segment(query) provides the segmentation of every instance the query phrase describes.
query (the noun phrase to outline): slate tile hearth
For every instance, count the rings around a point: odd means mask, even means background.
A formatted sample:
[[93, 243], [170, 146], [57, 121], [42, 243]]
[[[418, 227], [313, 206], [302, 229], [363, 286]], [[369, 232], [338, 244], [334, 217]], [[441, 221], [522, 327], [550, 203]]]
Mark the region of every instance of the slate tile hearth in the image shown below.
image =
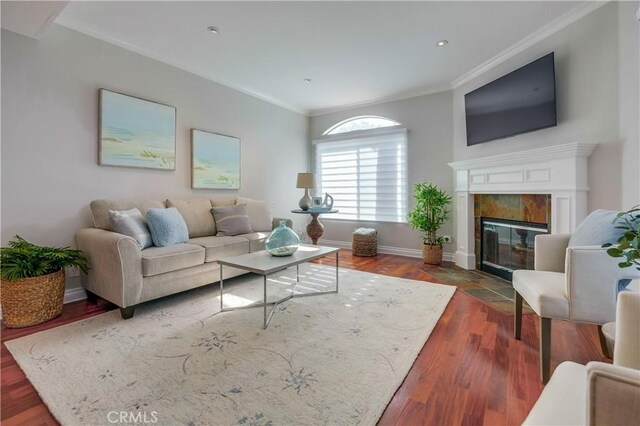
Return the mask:
[[[480, 300], [491, 307], [509, 315], [514, 314], [514, 291], [511, 283], [498, 277], [476, 270], [465, 270], [455, 267], [442, 266], [428, 269], [428, 273], [432, 275], [446, 284], [454, 285], [467, 294]], [[532, 313], [533, 311], [525, 305], [523, 308], [523, 313]]]

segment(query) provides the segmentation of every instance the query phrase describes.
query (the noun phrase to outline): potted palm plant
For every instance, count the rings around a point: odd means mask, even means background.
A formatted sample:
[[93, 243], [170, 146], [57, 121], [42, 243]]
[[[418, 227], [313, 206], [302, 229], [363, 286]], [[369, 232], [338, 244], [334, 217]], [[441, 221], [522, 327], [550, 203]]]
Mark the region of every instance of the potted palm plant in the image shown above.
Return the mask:
[[16, 235], [9, 245], [0, 249], [0, 299], [2, 310], [3, 322], [7, 327], [16, 328], [34, 325], [47, 321], [61, 314], [63, 303], [65, 280], [64, 267], [77, 267], [84, 272], [88, 272], [89, 267], [87, 259], [81, 251], [69, 248], [45, 247], [32, 244]]
[[423, 234], [423, 259], [424, 263], [436, 265], [440, 264], [442, 260], [442, 245], [444, 241], [443, 237], [437, 235], [437, 232], [448, 219], [449, 213], [448, 207], [451, 203], [451, 197], [445, 192], [441, 190], [434, 184], [426, 183], [417, 183], [414, 187], [414, 196], [416, 200], [416, 206], [408, 215], [408, 220], [411, 227], [415, 229], [420, 230]]

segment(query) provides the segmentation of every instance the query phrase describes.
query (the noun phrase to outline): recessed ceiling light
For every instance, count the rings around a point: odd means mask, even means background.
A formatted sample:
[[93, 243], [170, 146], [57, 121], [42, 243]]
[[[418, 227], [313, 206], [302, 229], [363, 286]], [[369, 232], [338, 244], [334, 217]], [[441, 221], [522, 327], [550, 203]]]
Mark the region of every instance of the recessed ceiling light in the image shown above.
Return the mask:
[[220, 31], [218, 27], [214, 26], [210, 26], [206, 29], [211, 33], [214, 34], [218, 34]]
[[312, 79], [306, 78], [303, 80], [305, 83], [311, 83], [312, 81]]
[[442, 47], [448, 44], [448, 41], [446, 40], [441, 40], [436, 43], [437, 48], [438, 47]]

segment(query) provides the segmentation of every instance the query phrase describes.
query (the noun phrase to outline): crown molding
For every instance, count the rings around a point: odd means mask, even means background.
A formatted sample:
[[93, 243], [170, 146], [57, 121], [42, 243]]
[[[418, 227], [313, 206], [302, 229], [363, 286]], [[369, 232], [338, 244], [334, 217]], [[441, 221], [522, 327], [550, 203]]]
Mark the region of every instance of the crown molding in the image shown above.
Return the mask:
[[604, 1], [588, 1], [563, 15], [526, 37], [475, 68], [469, 71], [451, 82], [452, 88], [455, 89], [463, 85], [493, 68], [503, 62], [520, 53], [555, 33], [561, 30], [603, 6], [609, 2], [609, 0]]
[[288, 110], [305, 116], [309, 116], [308, 110], [289, 105], [269, 96], [245, 87], [239, 86], [221, 79], [200, 72], [192, 68], [182, 65], [175, 61], [160, 55], [155, 54], [114, 37], [106, 35], [71, 18], [62, 15], [58, 17], [55, 23], [67, 28], [84, 34], [88, 36], [125, 49], [166, 64], [224, 86]]
[[539, 162], [555, 160], [563, 158], [587, 158], [593, 151], [598, 144], [574, 143], [564, 144], [527, 150], [472, 159], [452, 162], [447, 164], [455, 171], [482, 168], [494, 167], [535, 162]]
[[449, 84], [445, 84], [425, 90], [424, 89], [411, 91], [391, 96], [382, 97], [370, 100], [333, 107], [319, 109], [310, 111], [310, 117], [315, 117], [331, 113], [350, 110], [352, 109], [377, 105], [385, 103], [409, 99], [444, 92], [452, 90], [452, 86]]

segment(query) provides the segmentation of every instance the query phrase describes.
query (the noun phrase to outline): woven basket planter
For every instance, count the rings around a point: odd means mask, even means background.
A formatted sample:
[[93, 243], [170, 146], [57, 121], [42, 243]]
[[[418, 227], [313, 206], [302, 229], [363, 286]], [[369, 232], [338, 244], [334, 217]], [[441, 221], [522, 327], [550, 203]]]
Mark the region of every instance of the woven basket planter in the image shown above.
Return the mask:
[[442, 261], [443, 252], [443, 248], [439, 245], [435, 245], [423, 244], [423, 251], [422, 249], [423, 259], [424, 263], [434, 265], [440, 265]]
[[40, 324], [60, 315], [62, 311], [65, 285], [65, 274], [63, 268], [62, 270], [43, 276], [28, 278], [15, 282], [0, 280], [0, 300], [2, 307], [2, 321], [8, 328], [20, 328]]
[[354, 256], [365, 257], [371, 257], [377, 255], [377, 234], [369, 235], [360, 235], [354, 233], [352, 237], [352, 253]]

